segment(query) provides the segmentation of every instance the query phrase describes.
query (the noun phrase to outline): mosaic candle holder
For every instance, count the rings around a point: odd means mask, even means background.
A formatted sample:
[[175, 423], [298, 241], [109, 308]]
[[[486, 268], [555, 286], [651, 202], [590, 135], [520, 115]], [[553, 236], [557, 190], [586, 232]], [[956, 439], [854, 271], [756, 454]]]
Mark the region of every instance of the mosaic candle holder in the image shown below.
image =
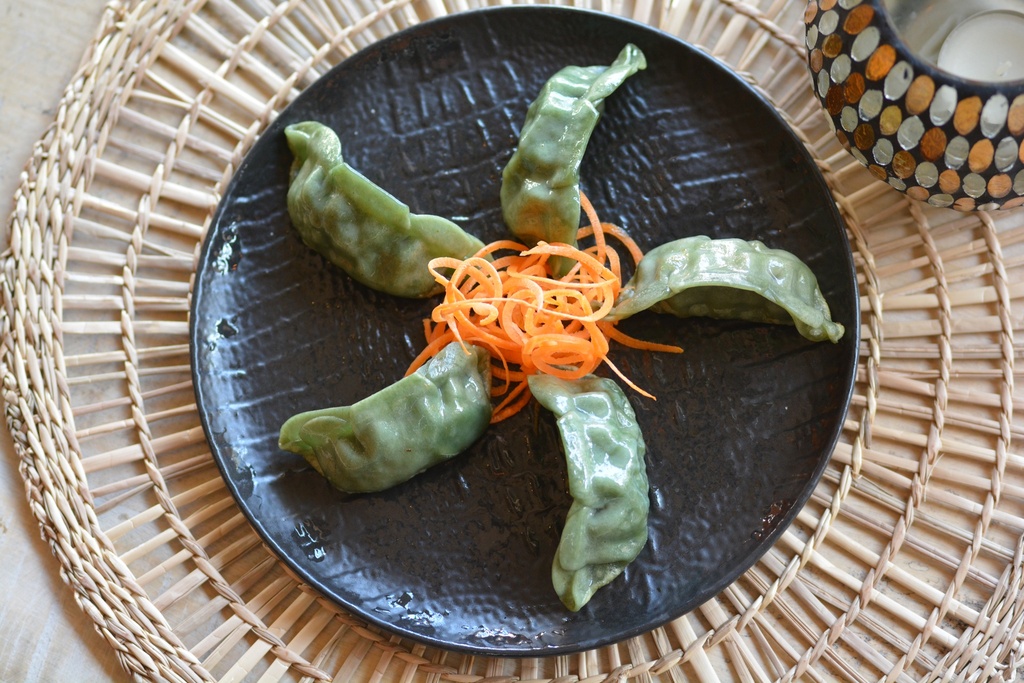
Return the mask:
[[989, 82], [960, 77], [940, 68], [909, 49], [896, 28], [883, 0], [810, 0], [805, 11], [806, 43], [813, 86], [842, 144], [876, 177], [912, 198], [939, 207], [950, 207], [962, 211], [1008, 209], [1024, 203], [1024, 80]]

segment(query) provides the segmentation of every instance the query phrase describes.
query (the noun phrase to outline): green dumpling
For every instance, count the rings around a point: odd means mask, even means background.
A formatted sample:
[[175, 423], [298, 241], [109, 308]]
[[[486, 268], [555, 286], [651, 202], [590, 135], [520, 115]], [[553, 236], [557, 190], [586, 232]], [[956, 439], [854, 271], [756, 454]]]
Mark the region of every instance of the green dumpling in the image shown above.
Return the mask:
[[531, 394], [556, 416], [566, 459], [569, 489], [573, 499], [552, 565], [552, 583], [563, 604], [572, 611], [579, 611], [599, 589], [618, 577], [646, 545], [648, 537], [649, 487], [644, 458], [646, 447], [633, 410], [624, 392], [614, 381], [590, 375], [578, 380], [567, 380], [539, 373], [528, 378]]
[[[602, 114], [604, 102], [627, 78], [646, 67], [646, 58], [636, 45], [627, 44], [610, 66], [568, 66], [555, 73], [543, 86], [538, 96], [529, 106], [517, 148], [503, 171], [500, 197], [504, 220], [513, 234], [531, 247], [539, 241], [575, 245], [577, 231], [580, 226], [580, 166], [591, 136]], [[561, 276], [572, 266], [572, 262], [559, 258], [552, 263]]]
[[490, 357], [486, 350], [472, 345], [465, 347], [454, 341], [414, 373], [352, 405], [305, 412], [289, 418], [280, 429], [279, 448], [301, 455], [337, 489], [351, 493], [381, 491], [403, 482], [432, 466], [451, 458], [468, 448], [487, 429], [492, 415]]
[[402, 297], [419, 298], [435, 295], [442, 289], [428, 270], [429, 260], [439, 257], [467, 258], [483, 247], [483, 243], [447, 219], [433, 215], [411, 213], [409, 207], [362, 175], [343, 161], [341, 142], [332, 130], [317, 122], [307, 121], [287, 126], [284, 133], [294, 157], [287, 200], [289, 215], [303, 242], [369, 288]]
[[759, 241], [747, 241], [735, 238], [713, 239], [704, 235], [679, 239], [656, 247], [643, 256], [635, 273], [622, 289], [608, 320], [621, 320], [645, 310], [685, 317], [698, 316], [768, 323], [795, 325], [800, 334], [809, 340], [837, 342], [844, 334], [844, 326], [832, 320], [829, 307], [810, 268], [790, 251], [769, 248]]

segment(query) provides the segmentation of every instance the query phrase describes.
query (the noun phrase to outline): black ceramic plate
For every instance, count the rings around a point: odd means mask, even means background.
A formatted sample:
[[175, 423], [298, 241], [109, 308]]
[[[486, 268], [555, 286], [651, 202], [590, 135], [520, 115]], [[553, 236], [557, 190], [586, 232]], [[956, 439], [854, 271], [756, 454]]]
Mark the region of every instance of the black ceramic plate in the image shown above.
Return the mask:
[[[858, 304], [854, 268], [842, 225], [827, 188], [807, 153], [768, 104], [731, 72], [704, 54], [656, 30], [605, 15], [566, 9], [514, 7], [459, 14], [398, 33], [351, 57], [308, 89], [270, 126], [242, 164], [224, 197], [204, 246], [193, 299], [192, 358], [199, 410], [215, 458], [240, 506], [263, 539], [296, 573], [344, 608], [395, 633], [448, 649], [498, 655], [547, 655], [591, 648], [649, 630], [695, 607], [734, 580], [767, 550], [807, 500], [837, 440], [852, 390], [858, 343]], [[535, 406], [492, 429], [468, 453], [380, 495], [346, 496], [334, 490], [297, 456], [277, 450], [278, 427], [294, 412], [355, 401], [399, 379], [422, 345], [422, 322], [435, 302], [400, 300], [361, 287], [302, 245], [288, 220], [285, 197], [291, 158], [281, 129], [294, 121], [316, 119], [339, 131], [347, 161], [420, 212], [449, 216], [486, 241], [506, 236], [499, 209], [500, 173], [514, 149], [526, 109], [546, 79], [567, 64], [608, 64], [628, 40], [641, 47], [650, 65], [611, 96], [582, 165], [583, 186], [604, 218], [628, 228], [644, 249], [690, 234], [756, 239], [794, 252], [811, 265], [846, 335], [839, 344], [807, 342], [789, 327], [640, 315], [624, 327], [643, 338], [681, 343], [683, 356], [613, 351], [616, 364], [659, 399], [630, 396], [647, 441], [652, 504], [649, 543], [631, 567], [575, 615], [562, 607], [550, 584], [550, 564], [570, 502], [558, 434], [550, 415]]]

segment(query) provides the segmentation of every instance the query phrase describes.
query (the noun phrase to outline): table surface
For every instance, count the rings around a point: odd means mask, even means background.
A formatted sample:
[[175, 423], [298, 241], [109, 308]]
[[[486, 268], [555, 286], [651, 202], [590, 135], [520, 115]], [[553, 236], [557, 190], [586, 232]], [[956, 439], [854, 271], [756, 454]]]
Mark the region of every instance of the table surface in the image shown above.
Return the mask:
[[[38, 525], [29, 510], [13, 444], [5, 428], [0, 431], [0, 558], [0, 654], [0, 681], [32, 683], [39, 681], [116, 681], [129, 679], [111, 648], [93, 627], [93, 622], [76, 605], [73, 593], [60, 577], [58, 564], [40, 536]], [[4, 128], [0, 140], [0, 199], [3, 216], [3, 245], [8, 243], [8, 218], [20, 174], [36, 142], [54, 119], [63, 90], [71, 80], [103, 14], [106, 0], [40, 0], [31, 3], [0, 0], [0, 64], [0, 119]]]
[[[58, 564], [46, 543], [41, 540], [38, 525], [25, 502], [25, 491], [12, 440], [5, 429], [0, 429], [0, 558], [0, 658], [0, 683], [52, 681], [126, 681], [131, 677], [120, 667], [113, 648], [96, 632], [91, 619], [77, 606], [73, 593], [61, 577]], [[32, 147], [55, 118], [63, 90], [72, 79], [110, 0], [39, 0], [30, 3], [0, 0], [0, 53], [5, 68], [0, 69], [0, 205], [3, 216], [3, 245], [8, 244], [7, 221], [19, 176], [32, 151]], [[930, 586], [940, 592], [945, 584], [936, 583]]]

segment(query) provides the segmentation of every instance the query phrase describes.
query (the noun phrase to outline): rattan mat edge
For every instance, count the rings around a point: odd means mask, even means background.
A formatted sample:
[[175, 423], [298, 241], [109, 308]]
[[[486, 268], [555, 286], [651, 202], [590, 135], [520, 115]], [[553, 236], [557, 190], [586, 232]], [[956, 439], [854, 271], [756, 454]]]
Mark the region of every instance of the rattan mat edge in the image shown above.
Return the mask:
[[758, 680], [1013, 680], [1022, 662], [1024, 491], [1015, 381], [1020, 345], [1024, 221], [1020, 212], [965, 214], [927, 210], [874, 180], [837, 145], [810, 90], [802, 55], [803, 1], [578, 3], [655, 25], [702, 47], [746, 76], [775, 103], [816, 157], [848, 225], [863, 296], [862, 362], [853, 408], [831, 467], [798, 522], [754, 569], [694, 613], [628, 642], [573, 656], [508, 661], [455, 655], [402, 641], [335, 610], [284, 570], [248, 528], [213, 467], [196, 418], [187, 367], [187, 299], [198, 246], [223, 184], [276, 110], [335, 62], [384, 35], [427, 18], [478, 6], [460, 2], [222, 2], [136, 2], [110, 5], [50, 128], [34, 149], [16, 195], [3, 271], [3, 374], [5, 407], [30, 505], [77, 601], [129, 671], [151, 680], [487, 681]]

